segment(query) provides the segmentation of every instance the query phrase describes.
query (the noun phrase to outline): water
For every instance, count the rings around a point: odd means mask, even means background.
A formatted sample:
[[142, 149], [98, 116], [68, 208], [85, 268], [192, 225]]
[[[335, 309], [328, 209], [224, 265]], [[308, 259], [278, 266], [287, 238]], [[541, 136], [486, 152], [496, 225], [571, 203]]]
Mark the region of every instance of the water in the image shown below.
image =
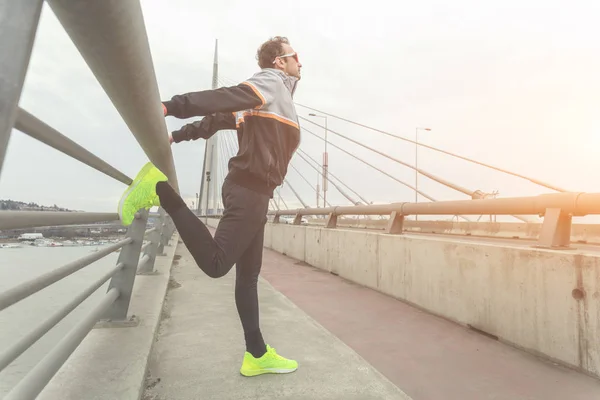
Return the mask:
[[[118, 257], [118, 253], [111, 253], [110, 255], [6, 309], [0, 312], [0, 353], [4, 352], [7, 348], [33, 329], [61, 307], [67, 303], [77, 294], [83, 291], [115, 265]], [[28, 247], [9, 249], [0, 249], [0, 293], [18, 284], [62, 266], [77, 259], [88, 255], [94, 250], [104, 246], [91, 246], [87, 247]], [[108, 281], [84, 302], [17, 359], [0, 374], [0, 398], [7, 394], [53, 347], [83, 317], [98, 303], [106, 292]]]

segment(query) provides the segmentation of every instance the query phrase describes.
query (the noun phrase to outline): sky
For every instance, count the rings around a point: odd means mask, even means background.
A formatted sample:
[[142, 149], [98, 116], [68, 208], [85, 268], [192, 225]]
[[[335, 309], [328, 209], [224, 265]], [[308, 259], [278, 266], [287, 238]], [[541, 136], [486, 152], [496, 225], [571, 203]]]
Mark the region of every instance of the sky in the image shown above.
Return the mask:
[[[176, 94], [211, 88], [214, 41], [219, 39], [219, 71], [222, 84], [239, 83], [259, 70], [254, 56], [259, 45], [273, 35], [288, 36], [304, 67], [295, 97], [295, 102], [412, 139], [418, 126], [432, 129], [420, 132], [418, 141], [542, 180], [572, 191], [598, 192], [600, 129], [600, 41], [600, 3], [593, 1], [549, 1], [513, 0], [490, 2], [459, 0], [451, 2], [431, 0], [394, 2], [375, 0], [352, 7], [341, 1], [310, 0], [253, 3], [251, 7], [238, 0], [223, 0], [211, 3], [188, 0], [141, 0], [143, 12], [161, 97], [164, 101]], [[49, 7], [45, 4], [20, 104], [19, 105], [131, 177], [148, 160]], [[13, 129], [0, 181], [0, 197], [88, 211], [114, 212], [125, 186]], [[527, 196], [552, 192], [534, 184], [421, 148], [418, 167], [471, 190], [498, 191], [500, 197]], [[415, 192], [330, 147], [329, 170], [368, 200], [377, 203], [413, 201]], [[191, 204], [200, 186], [204, 140], [172, 145], [182, 195]], [[327, 127], [413, 165], [414, 145], [329, 117]], [[409, 184], [414, 184], [414, 171], [341, 139], [330, 132], [327, 139]], [[418, 187], [437, 200], [460, 200], [468, 197], [421, 176]], [[290, 170], [288, 180], [305, 201], [314, 207], [317, 196], [295, 171]], [[320, 159], [324, 142], [304, 133], [301, 148], [316, 159]], [[318, 175], [297, 156], [291, 161], [316, 186]], [[333, 204], [348, 204], [347, 200], [330, 186], [327, 199]], [[286, 185], [280, 191], [290, 208], [300, 205]], [[169, 117], [166, 124], [171, 131], [189, 122]], [[324, 130], [301, 120], [301, 125], [322, 136]], [[310, 111], [297, 105], [298, 114], [306, 117]]]

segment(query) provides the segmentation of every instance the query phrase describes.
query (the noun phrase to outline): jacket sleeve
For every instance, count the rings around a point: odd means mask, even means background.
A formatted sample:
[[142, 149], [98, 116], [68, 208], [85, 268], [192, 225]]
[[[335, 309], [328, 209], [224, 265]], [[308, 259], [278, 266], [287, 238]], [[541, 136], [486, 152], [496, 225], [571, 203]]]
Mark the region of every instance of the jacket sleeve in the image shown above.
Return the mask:
[[264, 106], [266, 102], [263, 96], [249, 84], [243, 83], [236, 86], [196, 92], [173, 96], [171, 100], [163, 102], [167, 110], [166, 116], [172, 116], [183, 119], [199, 116], [204, 116], [216, 113], [228, 113], [257, 108]]
[[173, 96], [171, 100], [162, 102], [166, 109], [166, 116], [172, 116], [183, 119], [199, 116], [204, 116], [216, 113], [228, 113], [252, 109], [258, 109], [263, 107], [272, 101], [277, 83], [275, 75], [263, 71], [256, 74], [249, 79], [236, 86], [219, 88], [220, 89], [209, 90], [194, 92]]
[[184, 141], [196, 140], [200, 138], [208, 139], [220, 130], [231, 129], [236, 129], [236, 121], [233, 113], [215, 113], [205, 117], [201, 120], [185, 125], [181, 129], [172, 132], [173, 141], [177, 143]]

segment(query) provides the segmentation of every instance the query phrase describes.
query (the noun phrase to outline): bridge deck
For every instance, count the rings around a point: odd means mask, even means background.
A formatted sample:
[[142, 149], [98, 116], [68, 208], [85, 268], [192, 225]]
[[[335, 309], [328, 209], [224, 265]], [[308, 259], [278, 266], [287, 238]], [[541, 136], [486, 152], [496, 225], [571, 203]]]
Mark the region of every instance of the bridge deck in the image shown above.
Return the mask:
[[[348, 347], [263, 280], [260, 285], [262, 328], [265, 339], [283, 355], [297, 359], [300, 365], [298, 371], [284, 376], [270, 375], [248, 378], [241, 376], [239, 372], [244, 351], [243, 336], [234, 303], [233, 290], [235, 273], [233, 269], [226, 277], [215, 280], [208, 277], [200, 271], [184, 245], [179, 244], [178, 252], [182, 257], [172, 269], [172, 281], [157, 341], [150, 362], [145, 400], [188, 399], [292, 399], [296, 400], [331, 399], [386, 399], [411, 400], [394, 385]], [[273, 264], [274, 253], [266, 252], [267, 262]]]
[[415, 400], [489, 400], [493, 399], [528, 400], [584, 400], [600, 398], [600, 381], [569, 369], [550, 363], [446, 320], [439, 318], [385, 295], [309, 266], [299, 264], [290, 258], [265, 249], [265, 262], [262, 275], [269, 283], [325, 328], [340, 339]]
[[265, 338], [283, 354], [298, 359], [300, 369], [292, 375], [245, 378], [238, 373], [243, 349], [243, 339], [233, 300], [233, 271], [225, 278], [214, 280], [203, 276], [182, 244], [177, 251], [183, 256], [171, 273], [177, 284], [169, 293], [167, 310], [153, 357], [145, 400], [160, 400], [174, 398], [196, 398], [217, 399], [234, 398], [353, 399], [406, 399], [394, 384], [414, 400], [557, 399], [585, 400], [600, 397], [600, 381], [539, 359], [450, 322], [427, 314], [401, 302], [265, 249], [263, 277], [260, 287], [262, 325]]

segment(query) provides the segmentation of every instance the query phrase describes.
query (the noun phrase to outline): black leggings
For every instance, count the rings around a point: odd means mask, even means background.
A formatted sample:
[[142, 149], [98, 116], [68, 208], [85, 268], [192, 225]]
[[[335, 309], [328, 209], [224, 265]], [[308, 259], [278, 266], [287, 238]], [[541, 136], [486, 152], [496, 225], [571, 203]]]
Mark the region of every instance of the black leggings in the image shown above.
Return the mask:
[[162, 182], [157, 185], [157, 190], [162, 206], [172, 219], [182, 240], [194, 258], [199, 268], [212, 278], [218, 278], [227, 274], [236, 263], [235, 301], [245, 335], [247, 350], [256, 357], [262, 356], [266, 350], [259, 326], [259, 311], [257, 289], [257, 283], [262, 263], [264, 231], [269, 202], [269, 197], [238, 185], [226, 179], [222, 189], [224, 213], [218, 225], [214, 238], [204, 224], [199, 220], [170, 186]]

